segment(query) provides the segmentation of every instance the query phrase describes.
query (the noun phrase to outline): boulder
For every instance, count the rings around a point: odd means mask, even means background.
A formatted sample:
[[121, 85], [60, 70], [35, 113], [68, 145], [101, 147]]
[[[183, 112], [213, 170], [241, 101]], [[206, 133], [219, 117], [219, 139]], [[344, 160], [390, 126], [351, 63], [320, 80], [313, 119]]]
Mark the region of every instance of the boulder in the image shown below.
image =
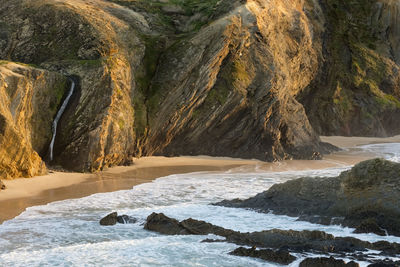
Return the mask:
[[129, 216], [127, 215], [123, 215], [119, 216], [117, 212], [112, 212], [114, 213], [109, 214], [100, 220], [100, 225], [107, 226], [112, 226], [118, 224], [116, 223], [125, 224], [129, 224], [136, 223], [137, 221], [137, 219]]
[[294, 216], [315, 223], [339, 223], [345, 226], [357, 228], [357, 232], [370, 232], [382, 235], [386, 234], [385, 229], [389, 234], [400, 236], [400, 190], [400, 163], [391, 162], [383, 159], [373, 159], [356, 164], [351, 170], [343, 172], [337, 177], [316, 177], [305, 177], [274, 185], [266, 191], [246, 200], [236, 200], [222, 201], [216, 205], [231, 207], [250, 208], [265, 212], [272, 211], [276, 214]]
[[117, 212], [112, 212], [114, 213], [109, 214], [100, 220], [100, 225], [105, 226], [112, 226], [116, 224], [117, 224], [118, 218], [117, 220], [118, 215]]

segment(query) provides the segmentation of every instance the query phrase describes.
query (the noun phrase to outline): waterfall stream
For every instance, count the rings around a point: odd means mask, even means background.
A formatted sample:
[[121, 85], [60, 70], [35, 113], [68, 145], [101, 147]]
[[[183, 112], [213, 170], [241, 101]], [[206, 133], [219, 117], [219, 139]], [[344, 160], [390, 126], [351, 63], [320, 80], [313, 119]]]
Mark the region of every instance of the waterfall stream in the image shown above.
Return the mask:
[[62, 104], [62, 105], [58, 111], [56, 116], [53, 122], [52, 129], [53, 134], [52, 137], [49, 148], [50, 156], [50, 161], [54, 160], [53, 159], [53, 152], [55, 140], [57, 132], [57, 129], [58, 123], [66, 108], [74, 91], [75, 87], [75, 83], [72, 79], [68, 79], [71, 81], [71, 86], [67, 96]]

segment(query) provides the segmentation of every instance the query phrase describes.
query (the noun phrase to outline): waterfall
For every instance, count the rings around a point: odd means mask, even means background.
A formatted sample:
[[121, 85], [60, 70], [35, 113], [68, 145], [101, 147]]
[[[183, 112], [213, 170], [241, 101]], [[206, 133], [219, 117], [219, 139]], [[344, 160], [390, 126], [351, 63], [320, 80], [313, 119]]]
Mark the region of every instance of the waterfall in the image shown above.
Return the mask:
[[49, 148], [50, 154], [50, 161], [54, 160], [53, 159], [53, 151], [56, 135], [58, 122], [63, 114], [67, 106], [74, 91], [75, 87], [75, 83], [72, 79], [68, 79], [71, 81], [71, 86], [67, 96], [62, 104], [62, 105], [58, 111], [56, 116], [53, 122], [52, 127], [52, 133], [53, 133]]

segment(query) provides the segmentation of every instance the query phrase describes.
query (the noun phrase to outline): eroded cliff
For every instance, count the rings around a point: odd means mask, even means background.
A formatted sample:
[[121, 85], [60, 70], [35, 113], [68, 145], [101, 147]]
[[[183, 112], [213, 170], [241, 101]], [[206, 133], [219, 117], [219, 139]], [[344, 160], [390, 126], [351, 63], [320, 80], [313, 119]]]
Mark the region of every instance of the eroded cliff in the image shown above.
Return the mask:
[[[28, 0], [20, 1], [4, 0], [0, 10], [0, 58], [37, 65], [41, 68], [71, 76], [78, 82], [77, 90], [61, 121], [55, 147], [55, 163], [76, 171], [96, 171], [108, 166], [127, 163], [132, 156], [161, 155], [195, 155], [202, 154], [276, 160], [291, 158], [312, 158], [315, 152], [326, 153], [333, 148], [320, 142], [317, 133], [332, 134], [355, 134], [360, 133], [380, 135], [398, 133], [394, 120], [399, 111], [399, 38], [397, 22], [398, 1], [371, 0], [364, 6], [337, 0], [306, 1], [250, 0], [246, 1], [210, 0], [205, 1], [193, 0], [94, 0], [89, 2], [81, 0]], [[356, 99], [366, 104], [358, 108]], [[370, 34], [370, 25], [376, 30]], [[361, 15], [368, 15], [369, 21]]]
[[53, 117], [57, 111], [57, 107], [62, 99], [67, 83], [66, 79], [62, 74], [54, 73], [24, 65], [17, 64], [4, 61], [0, 61], [0, 177], [4, 178], [23, 177], [30, 177], [36, 175], [41, 175], [46, 173], [46, 167], [38, 153], [45, 157], [51, 137], [51, 126]]
[[325, 135], [386, 136], [398, 134], [400, 130], [400, 125], [396, 122], [400, 115], [400, 27], [400, 2], [396, 0], [366, 0], [358, 1], [324, 0], [321, 2], [326, 20], [326, 26], [324, 40], [324, 64], [316, 78], [303, 93], [300, 98], [306, 109], [308, 116], [317, 133]]

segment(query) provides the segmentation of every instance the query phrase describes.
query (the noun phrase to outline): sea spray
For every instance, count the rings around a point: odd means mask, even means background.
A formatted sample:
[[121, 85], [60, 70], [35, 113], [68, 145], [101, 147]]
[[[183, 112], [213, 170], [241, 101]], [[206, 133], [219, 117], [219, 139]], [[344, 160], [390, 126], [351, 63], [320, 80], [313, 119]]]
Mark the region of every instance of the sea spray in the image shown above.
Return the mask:
[[68, 79], [71, 81], [71, 86], [67, 96], [62, 104], [62, 105], [57, 113], [57, 114], [53, 122], [52, 129], [52, 133], [53, 133], [51, 141], [49, 146], [50, 160], [51, 162], [53, 159], [53, 152], [55, 140], [57, 132], [57, 129], [58, 123], [64, 112], [71, 98], [75, 88], [75, 83], [72, 79]]

